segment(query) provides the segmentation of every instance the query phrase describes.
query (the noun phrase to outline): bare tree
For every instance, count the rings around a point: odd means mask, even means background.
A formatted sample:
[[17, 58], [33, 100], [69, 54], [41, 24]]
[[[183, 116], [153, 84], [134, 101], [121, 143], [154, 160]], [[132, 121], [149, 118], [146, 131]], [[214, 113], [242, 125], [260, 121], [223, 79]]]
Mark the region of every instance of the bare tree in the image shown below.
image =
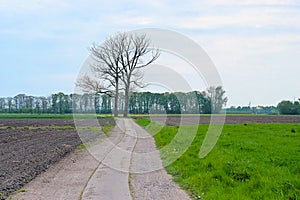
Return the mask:
[[[150, 48], [151, 40], [147, 38], [145, 34], [141, 35], [133, 34], [127, 34], [125, 33], [121, 35], [122, 39], [122, 43], [120, 45], [120, 58], [122, 58], [118, 61], [122, 64], [122, 74], [121, 79], [124, 85], [125, 94], [124, 117], [128, 116], [129, 99], [130, 91], [131, 87], [135, 85], [135, 86], [142, 87], [142, 81], [143, 75], [140, 70], [140, 69], [147, 66], [152, 63], [158, 58], [160, 54], [159, 49], [155, 48]], [[143, 58], [147, 61], [143, 61], [142, 59]]]
[[[131, 33], [118, 33], [118, 34], [107, 39], [103, 44], [99, 45], [93, 44], [90, 50], [95, 64], [91, 66], [96, 79], [89, 77], [87, 74], [77, 81], [76, 85], [82, 88], [85, 92], [104, 93], [109, 93], [114, 95], [114, 116], [118, 117], [118, 111], [119, 89], [125, 89], [125, 95], [124, 116], [128, 117], [129, 93], [132, 86], [142, 86], [141, 82], [143, 75], [140, 70], [141, 68], [145, 67], [155, 61], [159, 56], [159, 49], [150, 48], [151, 41], [144, 35], [139, 35]], [[141, 61], [144, 57], [146, 61]], [[120, 87], [124, 86], [124, 88]]]
[[108, 38], [104, 43], [100, 45], [94, 43], [90, 49], [92, 58], [96, 62], [90, 67], [96, 78], [91, 78], [90, 76], [86, 75], [77, 80], [76, 85], [82, 88], [84, 92], [99, 94], [102, 93], [108, 94], [110, 96], [114, 96], [115, 99], [114, 104], [114, 116], [118, 118], [118, 110], [119, 88], [119, 82], [121, 74], [122, 69], [119, 62], [119, 58], [120, 58], [118, 50], [120, 48], [118, 44], [120, 39], [119, 35]]
[[120, 80], [122, 73], [123, 68], [120, 64], [120, 53], [122, 48], [123, 50], [122, 43], [123, 37], [121, 33], [116, 35], [109, 38], [101, 45], [96, 45], [94, 44], [91, 48], [91, 52], [96, 63], [92, 68], [98, 78], [108, 82], [110, 86], [114, 87], [114, 93], [113, 91], [114, 99], [114, 116], [118, 118], [118, 106], [119, 96], [120, 84]]

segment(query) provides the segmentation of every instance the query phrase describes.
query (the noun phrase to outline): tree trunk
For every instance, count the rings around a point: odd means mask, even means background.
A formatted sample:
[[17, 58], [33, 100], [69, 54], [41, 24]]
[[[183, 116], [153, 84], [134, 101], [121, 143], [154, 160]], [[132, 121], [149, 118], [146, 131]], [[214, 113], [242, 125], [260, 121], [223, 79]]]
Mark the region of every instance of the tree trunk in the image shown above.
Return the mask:
[[116, 80], [115, 92], [115, 96], [114, 109], [114, 117], [118, 117], [118, 107], [119, 93], [119, 89], [118, 80]]
[[125, 98], [124, 113], [124, 117], [128, 117], [128, 113], [129, 103], [129, 87], [126, 87], [125, 90]]

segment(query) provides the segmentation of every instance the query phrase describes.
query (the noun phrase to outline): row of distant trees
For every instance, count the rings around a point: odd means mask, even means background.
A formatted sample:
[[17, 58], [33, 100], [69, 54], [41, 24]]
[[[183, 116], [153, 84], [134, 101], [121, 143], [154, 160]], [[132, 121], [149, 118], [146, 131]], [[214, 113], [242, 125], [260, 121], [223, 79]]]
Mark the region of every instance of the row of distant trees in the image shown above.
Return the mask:
[[[145, 114], [149, 113], [158, 114], [175, 114], [218, 113], [222, 110], [222, 106], [226, 103], [227, 99], [224, 95], [222, 88], [220, 87], [216, 89], [210, 89], [205, 92], [196, 91], [185, 93], [182, 92], [168, 93], [135, 92], [130, 95], [129, 104], [129, 113], [134, 114]], [[24, 94], [19, 94], [14, 97], [4, 97], [0, 98], [0, 113], [52, 113], [56, 114], [79, 113], [90, 113], [95, 112], [99, 114], [113, 114], [114, 98], [104, 94], [90, 95], [92, 94], [65, 94], [61, 92], [50, 95], [47, 97], [28, 96]], [[231, 107], [226, 109], [226, 113], [278, 114], [295, 115], [300, 115], [300, 98], [299, 101], [281, 101], [276, 108], [276, 106], [259, 106], [255, 107], [245, 106]], [[123, 114], [125, 102], [124, 99], [124, 94], [120, 93], [118, 102], [119, 112]], [[215, 99], [211, 99], [214, 95]]]
[[275, 106], [257, 106], [253, 107], [249, 106], [236, 106], [238, 107], [233, 106], [229, 108], [227, 108], [225, 109], [227, 114], [268, 114], [272, 115], [277, 114], [279, 113], [278, 108]]
[[[166, 113], [169, 114], [178, 114], [191, 113], [195, 114], [200, 113], [218, 113], [222, 110], [222, 106], [226, 103], [227, 99], [224, 95], [225, 93], [221, 87], [211, 88], [204, 92], [195, 91], [186, 93], [181, 92], [169, 93], [134, 92], [130, 95], [129, 102], [129, 113], [134, 114], [145, 114], [149, 113], [162, 114]], [[94, 95], [90, 94], [65, 94], [61, 92], [47, 97], [42, 97], [28, 96], [24, 94], [19, 94], [14, 97], [10, 97], [0, 98], [0, 113], [52, 113], [56, 114], [77, 113], [90, 113], [95, 112], [99, 114], [108, 114], [113, 112], [115, 104], [114, 99], [106, 94], [98, 94]], [[125, 97], [123, 93], [120, 92], [118, 102], [118, 112], [123, 113], [125, 112]]]
[[273, 114], [292, 115], [300, 115], [300, 99], [297, 100], [299, 101], [294, 101], [294, 102], [286, 100], [281, 101], [277, 106], [258, 106], [254, 107], [246, 106], [241, 106], [235, 107], [233, 106], [229, 108], [226, 108], [226, 113], [245, 114]]

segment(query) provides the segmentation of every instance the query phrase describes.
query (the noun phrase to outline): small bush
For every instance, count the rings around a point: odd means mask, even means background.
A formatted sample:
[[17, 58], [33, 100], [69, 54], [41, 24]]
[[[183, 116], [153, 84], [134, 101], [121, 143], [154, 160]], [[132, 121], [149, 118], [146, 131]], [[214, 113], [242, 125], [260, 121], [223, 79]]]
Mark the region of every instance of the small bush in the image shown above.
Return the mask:
[[295, 129], [292, 128], [291, 131], [292, 133], [296, 133]]

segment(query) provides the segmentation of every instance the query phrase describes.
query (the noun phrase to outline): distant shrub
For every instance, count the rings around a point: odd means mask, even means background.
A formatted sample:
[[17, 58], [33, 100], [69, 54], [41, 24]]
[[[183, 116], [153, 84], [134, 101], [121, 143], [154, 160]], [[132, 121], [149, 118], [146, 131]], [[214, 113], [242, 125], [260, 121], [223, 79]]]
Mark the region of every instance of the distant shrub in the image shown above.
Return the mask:
[[299, 115], [300, 113], [300, 106], [299, 102], [295, 102], [293, 103], [290, 101], [281, 101], [278, 105], [277, 107], [280, 113], [280, 114], [287, 115]]

